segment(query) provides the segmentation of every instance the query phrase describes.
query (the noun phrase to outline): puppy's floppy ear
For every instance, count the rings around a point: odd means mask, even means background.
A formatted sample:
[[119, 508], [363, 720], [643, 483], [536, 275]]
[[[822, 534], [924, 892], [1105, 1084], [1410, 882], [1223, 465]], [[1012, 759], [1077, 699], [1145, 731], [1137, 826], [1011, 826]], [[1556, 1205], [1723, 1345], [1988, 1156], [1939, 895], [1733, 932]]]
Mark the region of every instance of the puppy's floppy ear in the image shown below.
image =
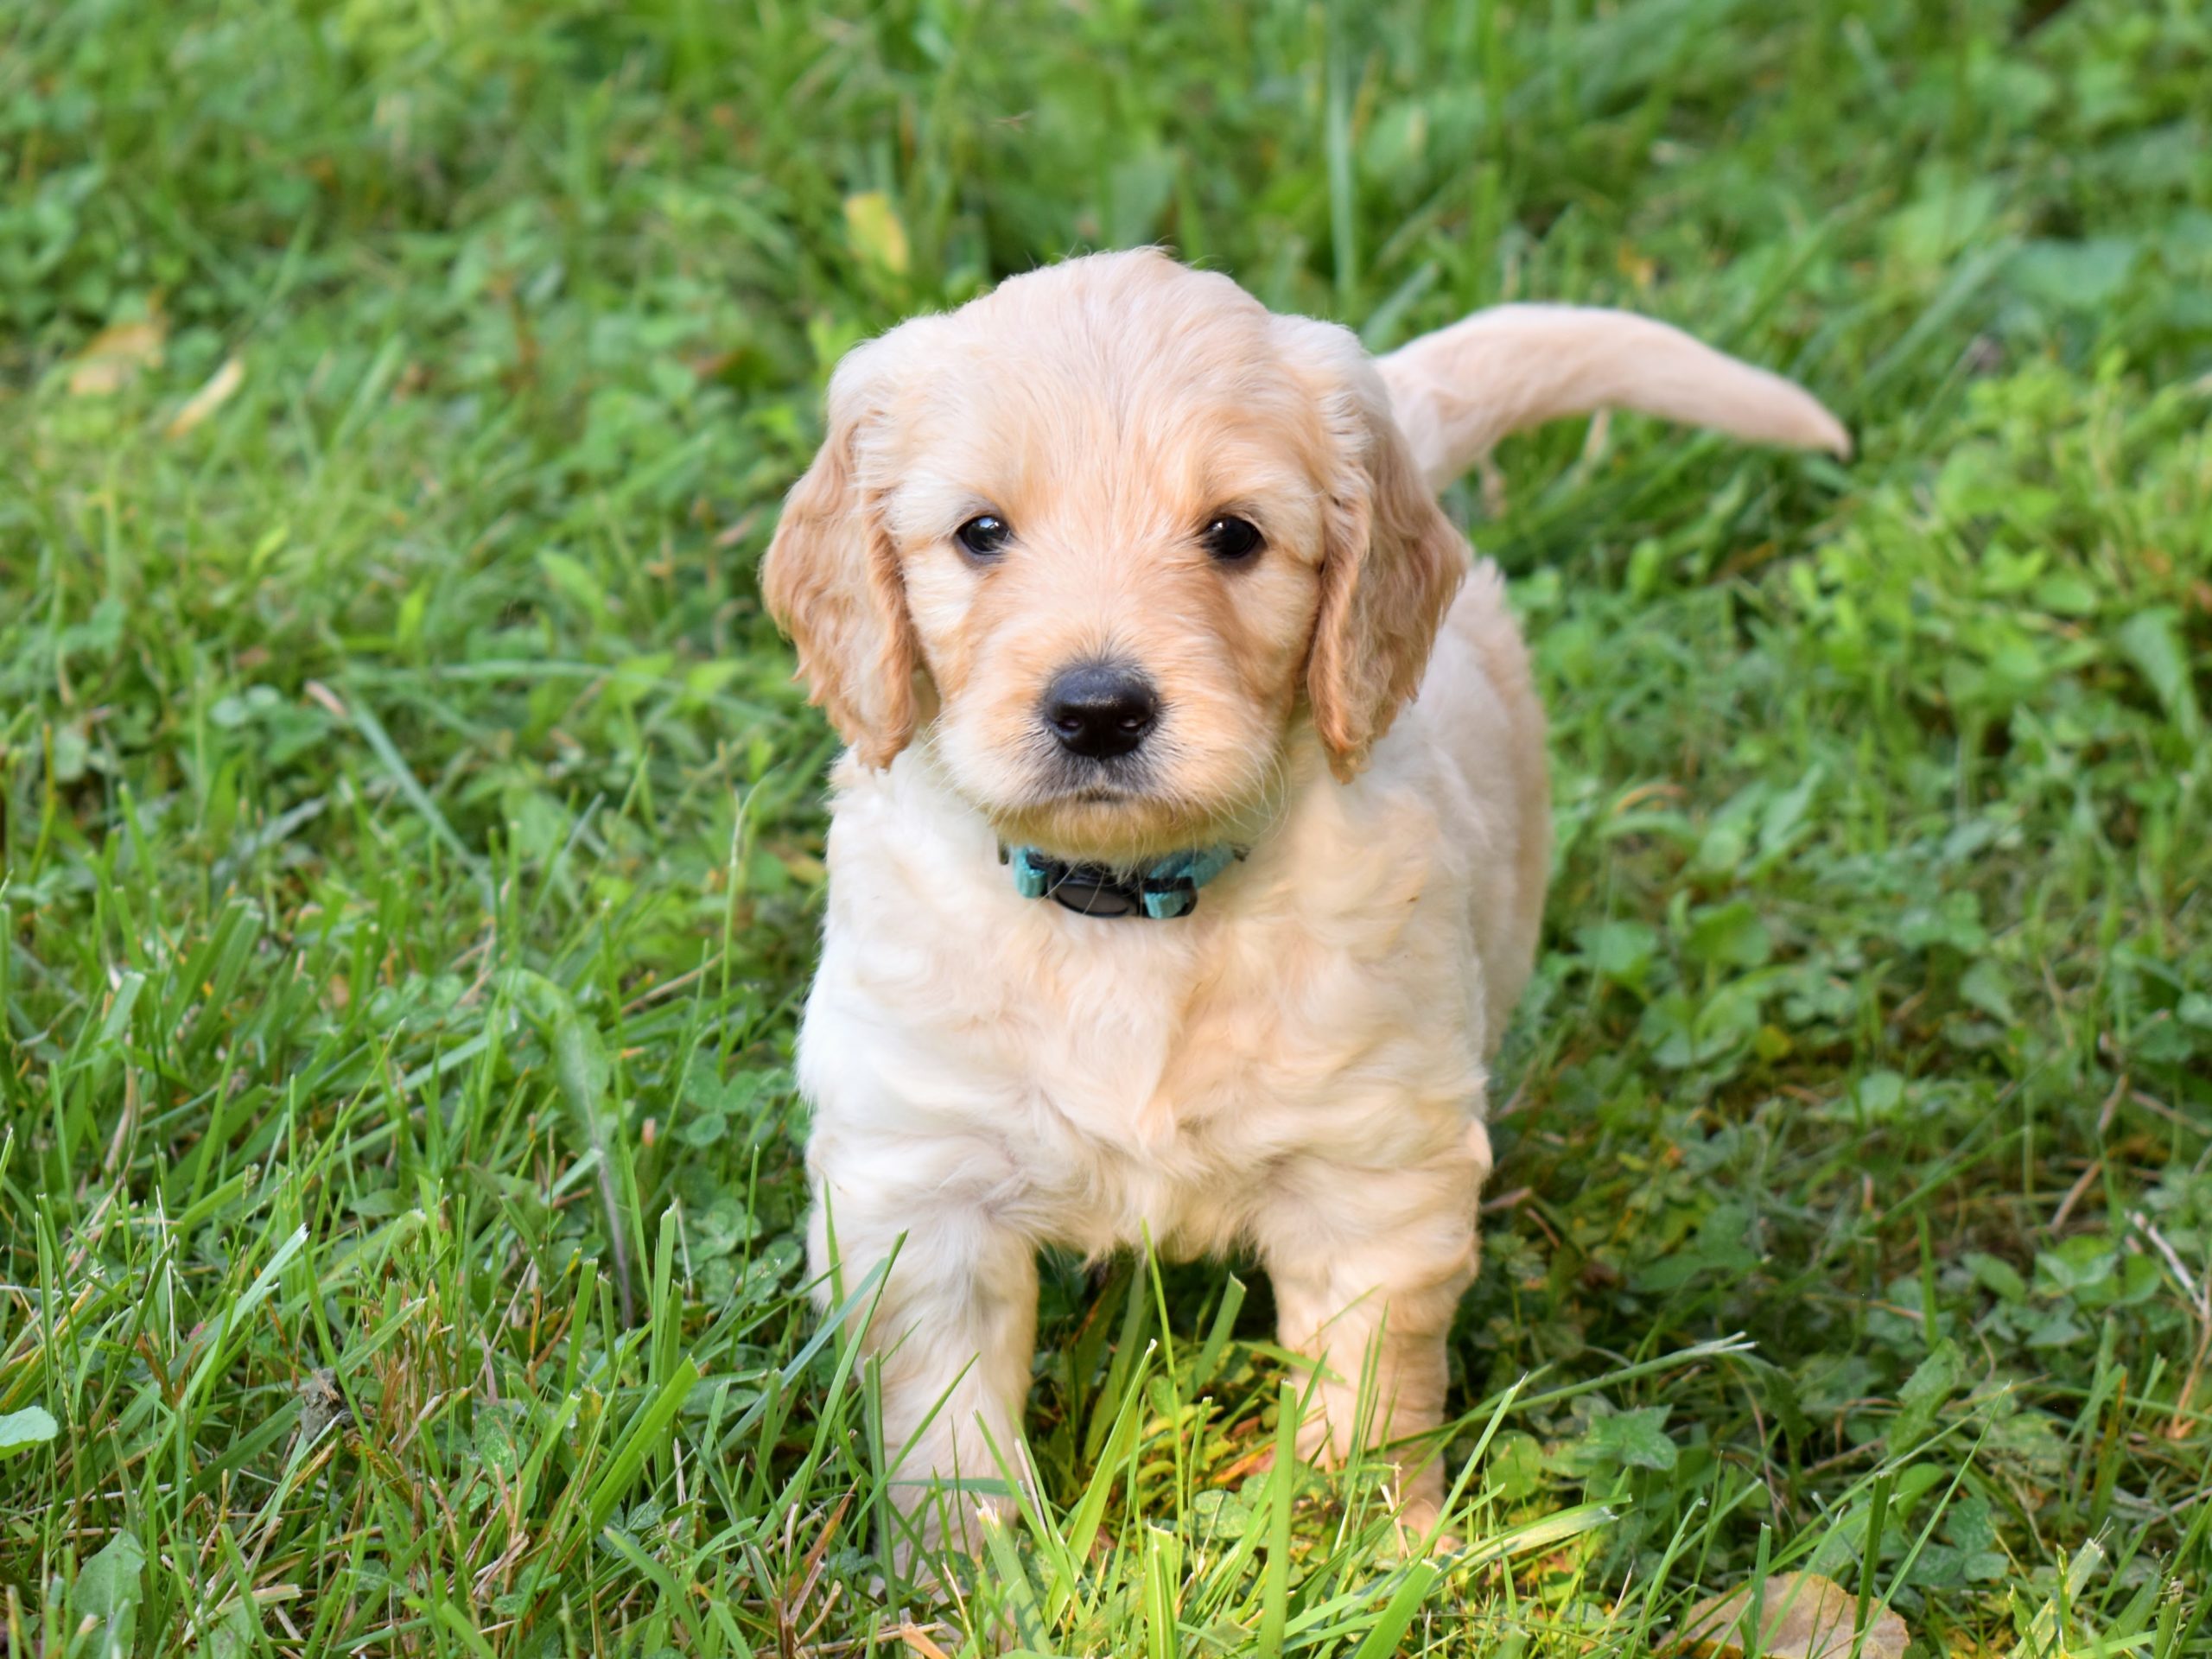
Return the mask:
[[828, 396], [825, 438], [810, 467], [791, 491], [761, 569], [761, 589], [770, 613], [793, 641], [810, 695], [866, 765], [885, 767], [911, 740], [916, 721], [915, 675], [920, 654], [908, 614], [898, 556], [867, 474], [861, 447], [881, 417], [893, 353], [889, 336], [849, 353], [833, 375]]
[[1307, 697], [1315, 728], [1340, 779], [1350, 780], [1420, 684], [1439, 626], [1469, 567], [1465, 542], [1441, 512], [1392, 415], [1384, 384], [1355, 336], [1343, 328], [1305, 318], [1277, 318], [1286, 356], [1313, 386], [1332, 449], [1318, 618], [1307, 663]]

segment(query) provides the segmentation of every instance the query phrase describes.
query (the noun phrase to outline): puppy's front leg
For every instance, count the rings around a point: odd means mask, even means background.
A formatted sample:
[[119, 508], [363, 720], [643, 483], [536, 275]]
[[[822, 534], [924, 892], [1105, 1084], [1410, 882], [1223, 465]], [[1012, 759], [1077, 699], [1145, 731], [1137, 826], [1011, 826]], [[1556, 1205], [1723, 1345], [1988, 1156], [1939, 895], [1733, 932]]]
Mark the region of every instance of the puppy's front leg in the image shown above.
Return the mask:
[[[983, 1205], [949, 1197], [941, 1186], [924, 1192], [831, 1178], [818, 1178], [809, 1251], [825, 1304], [839, 1282], [848, 1293], [882, 1261], [893, 1263], [861, 1340], [880, 1367], [884, 1434], [894, 1500], [915, 1536], [893, 1542], [904, 1564], [915, 1541], [929, 1551], [950, 1544], [974, 1555], [982, 1548], [980, 1517], [1012, 1514], [1016, 1501], [1002, 1491], [1007, 1474], [1027, 1481], [1020, 1431], [1033, 1352], [1038, 1287], [1034, 1253], [1028, 1241], [996, 1223]], [[977, 1483], [1000, 1486], [998, 1494], [970, 1490]], [[830, 1278], [832, 1231], [839, 1274]]]
[[[1475, 1220], [1485, 1161], [1440, 1169], [1372, 1170], [1315, 1164], [1290, 1171], [1261, 1224], [1260, 1245], [1277, 1300], [1281, 1343], [1318, 1363], [1298, 1443], [1301, 1457], [1326, 1465], [1340, 1464], [1363, 1436], [1369, 1446], [1406, 1440], [1440, 1426], [1447, 1377], [1446, 1342], [1460, 1295], [1474, 1277], [1479, 1246]], [[1440, 1459], [1426, 1451], [1411, 1453], [1419, 1465], [1402, 1486], [1402, 1522], [1408, 1532], [1425, 1531], [1436, 1517], [1443, 1491]]]

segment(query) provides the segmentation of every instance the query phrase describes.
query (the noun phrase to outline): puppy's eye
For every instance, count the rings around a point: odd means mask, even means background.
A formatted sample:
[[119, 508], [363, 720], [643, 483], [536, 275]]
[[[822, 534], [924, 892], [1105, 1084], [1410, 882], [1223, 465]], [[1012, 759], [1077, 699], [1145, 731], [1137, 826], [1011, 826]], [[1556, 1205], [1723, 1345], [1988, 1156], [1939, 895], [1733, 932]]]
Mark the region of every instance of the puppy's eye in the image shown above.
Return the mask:
[[1012, 533], [1010, 526], [996, 515], [986, 513], [976, 516], [961, 524], [955, 532], [955, 539], [961, 548], [974, 559], [985, 562], [995, 560], [1002, 551]]
[[1205, 528], [1201, 537], [1209, 552], [1220, 563], [1234, 564], [1247, 561], [1261, 548], [1262, 539], [1258, 528], [1244, 518], [1227, 514], [1213, 518]]

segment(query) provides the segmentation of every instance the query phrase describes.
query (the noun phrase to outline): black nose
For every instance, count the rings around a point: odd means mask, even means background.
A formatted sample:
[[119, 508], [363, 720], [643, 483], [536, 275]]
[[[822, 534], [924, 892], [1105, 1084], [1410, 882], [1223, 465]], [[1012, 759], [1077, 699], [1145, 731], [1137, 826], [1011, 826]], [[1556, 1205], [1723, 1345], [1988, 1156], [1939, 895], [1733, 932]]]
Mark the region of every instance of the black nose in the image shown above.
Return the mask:
[[1103, 760], [1127, 754], [1137, 748], [1157, 722], [1160, 702], [1148, 679], [1134, 670], [1107, 664], [1084, 664], [1062, 671], [1048, 687], [1044, 700], [1043, 716], [1064, 748], [1086, 759]]

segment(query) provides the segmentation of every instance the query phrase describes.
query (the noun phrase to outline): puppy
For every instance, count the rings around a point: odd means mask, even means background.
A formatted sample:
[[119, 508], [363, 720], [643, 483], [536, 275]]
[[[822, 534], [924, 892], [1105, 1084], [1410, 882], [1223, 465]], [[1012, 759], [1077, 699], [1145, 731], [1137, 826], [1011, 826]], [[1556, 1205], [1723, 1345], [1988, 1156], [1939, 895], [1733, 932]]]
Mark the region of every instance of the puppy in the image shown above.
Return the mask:
[[[1433, 493], [1512, 429], [1615, 404], [1764, 441], [1847, 452], [1843, 428], [1802, 390], [1650, 321], [1611, 311], [1516, 305], [1479, 314], [1375, 362], [1343, 327], [1270, 313], [1230, 280], [1146, 251], [1089, 256], [1013, 279], [951, 315], [916, 318], [849, 354], [830, 385], [826, 441], [789, 498], [761, 581], [813, 694], [851, 747], [836, 770], [823, 947], [799, 1043], [798, 1079], [813, 1109], [811, 1259], [826, 1300], [889, 1262], [861, 1340], [880, 1367], [884, 1443], [917, 1539], [975, 1550], [979, 1516], [1012, 1507], [1033, 1344], [1039, 1248], [1256, 1253], [1273, 1281], [1282, 1345], [1311, 1363], [1300, 1455], [1328, 1462], [1368, 1440], [1414, 1445], [1441, 1421], [1448, 1325], [1478, 1262], [1478, 1194], [1491, 1166], [1484, 1071], [1535, 954], [1551, 838], [1543, 720], [1498, 572], [1471, 558]], [[1432, 1453], [1401, 1483], [1409, 1531], [1434, 1522], [1442, 1473]]]

